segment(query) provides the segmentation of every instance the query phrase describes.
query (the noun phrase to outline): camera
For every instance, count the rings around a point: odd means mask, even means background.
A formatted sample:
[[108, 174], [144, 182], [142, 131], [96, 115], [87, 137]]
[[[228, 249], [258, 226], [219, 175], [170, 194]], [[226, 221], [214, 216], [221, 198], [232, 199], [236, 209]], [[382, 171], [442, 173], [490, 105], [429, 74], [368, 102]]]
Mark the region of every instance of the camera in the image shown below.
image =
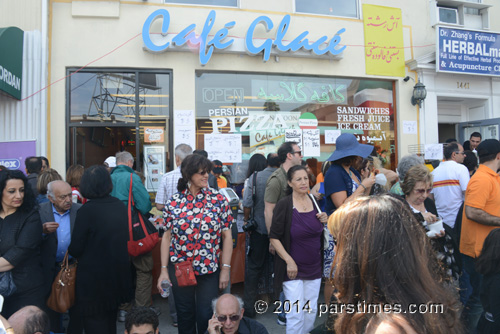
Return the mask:
[[252, 232], [252, 231], [256, 230], [257, 226], [258, 226], [257, 222], [253, 219], [246, 221], [246, 224], [243, 225], [242, 228], [244, 232]]

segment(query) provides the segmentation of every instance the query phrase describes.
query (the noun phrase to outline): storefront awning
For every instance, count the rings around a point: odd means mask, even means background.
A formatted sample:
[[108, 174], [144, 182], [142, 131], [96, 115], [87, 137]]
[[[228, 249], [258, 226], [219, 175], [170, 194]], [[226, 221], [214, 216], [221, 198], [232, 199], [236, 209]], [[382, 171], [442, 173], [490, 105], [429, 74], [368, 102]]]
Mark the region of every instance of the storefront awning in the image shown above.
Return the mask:
[[22, 76], [23, 54], [23, 41], [24, 31], [16, 27], [8, 27], [6, 28], [0, 28], [0, 50], [3, 50], [0, 53], [0, 90], [10, 95], [19, 100], [21, 99], [22, 87]]

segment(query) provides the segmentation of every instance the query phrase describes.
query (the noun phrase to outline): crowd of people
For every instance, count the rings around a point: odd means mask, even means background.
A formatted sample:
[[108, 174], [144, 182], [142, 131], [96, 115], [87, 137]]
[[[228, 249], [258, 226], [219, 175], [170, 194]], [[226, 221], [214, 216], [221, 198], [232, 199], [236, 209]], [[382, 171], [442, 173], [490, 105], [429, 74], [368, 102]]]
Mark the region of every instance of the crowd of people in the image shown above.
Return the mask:
[[[232, 184], [220, 161], [210, 161], [206, 152], [181, 144], [175, 148], [175, 169], [163, 175], [155, 200], [151, 201], [140, 174], [133, 170], [135, 159], [126, 150], [106, 159], [104, 163], [86, 168], [78, 164], [68, 168], [65, 179], [41, 157], [30, 157], [25, 160], [27, 177], [22, 171], [1, 168], [0, 177], [0, 277], [16, 286], [4, 298], [1, 321], [7, 333], [116, 333], [117, 321], [125, 321], [125, 333], [158, 333], [159, 309], [152, 306], [152, 287], [168, 297], [170, 316], [179, 333], [267, 333], [266, 328], [256, 320], [256, 301], [266, 294], [270, 300], [281, 300], [282, 309], [276, 321], [289, 333], [500, 333], [500, 231], [500, 141], [493, 139], [482, 140], [480, 133], [473, 133], [469, 142], [462, 145], [452, 138], [444, 146], [443, 161], [432, 166], [416, 155], [401, 157], [396, 172], [384, 168], [374, 146], [359, 143], [353, 134], [343, 134], [337, 139], [336, 149], [320, 168], [313, 162], [304, 162], [299, 144], [284, 142], [276, 152], [268, 155], [254, 154], [250, 159], [244, 184]], [[133, 200], [135, 210], [147, 216], [154, 206], [163, 213], [164, 225], [160, 250], [161, 266], [159, 277], [153, 277], [153, 252], [131, 257], [127, 250], [129, 198]], [[236, 223], [227, 198], [218, 190], [232, 186], [241, 194], [246, 244], [246, 264], [243, 296], [230, 295], [231, 258], [233, 251], [232, 225]], [[68, 311], [69, 323], [63, 323], [63, 315], [47, 307], [52, 284], [65, 257], [78, 264], [74, 304]], [[330, 311], [326, 321], [315, 327], [318, 305], [323, 298]], [[422, 306], [440, 305], [440, 312], [422, 311]]]

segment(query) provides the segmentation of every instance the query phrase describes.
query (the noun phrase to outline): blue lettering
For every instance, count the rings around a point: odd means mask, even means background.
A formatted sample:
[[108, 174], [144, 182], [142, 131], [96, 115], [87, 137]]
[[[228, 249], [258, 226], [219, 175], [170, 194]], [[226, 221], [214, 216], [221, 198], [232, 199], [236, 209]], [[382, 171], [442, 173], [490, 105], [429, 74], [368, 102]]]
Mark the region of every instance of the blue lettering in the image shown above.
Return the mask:
[[264, 51], [263, 61], [268, 61], [270, 57], [271, 50], [273, 43], [272, 39], [267, 39], [259, 46], [255, 46], [253, 43], [253, 36], [255, 28], [259, 23], [263, 22], [266, 28], [266, 32], [269, 32], [274, 26], [270, 18], [266, 16], [261, 16], [252, 22], [247, 31], [246, 37], [245, 38], [245, 42], [247, 50], [250, 54], [255, 55], [263, 51]]
[[158, 46], [152, 42], [150, 36], [150, 32], [151, 26], [155, 20], [161, 17], [163, 18], [163, 20], [161, 29], [161, 33], [164, 37], [167, 33], [170, 21], [170, 17], [168, 11], [164, 9], [158, 9], [151, 14], [146, 20], [143, 26], [142, 33], [143, 41], [146, 47], [150, 50], [154, 52], [160, 52], [165, 51], [171, 43], [167, 42], [163, 45]]
[[193, 44], [199, 44], [199, 42], [195, 34], [194, 30], [196, 26], [195, 24], [191, 24], [179, 33], [172, 39], [172, 43], [175, 45], [180, 46], [184, 45], [187, 41], [189, 41]]
[[[268, 33], [274, 26], [272, 20], [266, 16], [260, 16], [251, 23], [246, 33], [245, 40], [245, 44], [247, 51], [250, 55], [256, 55], [263, 52], [263, 61], [269, 61], [273, 46], [281, 52], [291, 51], [295, 52], [301, 49], [312, 52], [317, 55], [323, 55], [329, 53], [333, 55], [337, 55], [343, 52], [347, 46], [337, 47], [341, 41], [341, 34], [345, 32], [345, 28], [340, 29], [325, 47], [322, 47], [328, 40], [327, 36], [323, 36], [314, 42], [310, 42], [307, 37], [309, 33], [308, 31], [302, 32], [289, 43], [285, 45], [283, 41], [286, 34], [290, 26], [291, 15], [285, 15], [277, 28], [275, 39], [267, 38], [259, 45], [254, 44], [254, 35], [257, 25], [262, 24]], [[197, 37], [195, 32], [196, 24], [191, 24], [173, 37], [171, 43], [174, 46], [182, 46], [189, 42], [189, 44], [199, 47], [199, 60], [202, 65], [206, 65], [209, 61], [215, 49], [221, 50], [230, 47], [234, 42], [234, 38], [228, 38], [229, 29], [233, 28], [237, 22], [232, 21], [225, 24], [223, 28], [219, 30], [215, 33], [213, 38], [209, 39], [209, 34], [215, 23], [216, 13], [213, 9], [207, 16], [201, 35]], [[158, 9], [151, 14], [146, 20], [143, 26], [142, 33], [143, 41], [146, 48], [153, 52], [159, 52], [166, 51], [171, 42], [166, 42], [162, 45], [155, 44], [151, 39], [151, 28], [154, 22], [158, 19], [162, 19], [161, 32], [161, 36], [167, 36], [170, 20], [169, 12], [165, 9]]]

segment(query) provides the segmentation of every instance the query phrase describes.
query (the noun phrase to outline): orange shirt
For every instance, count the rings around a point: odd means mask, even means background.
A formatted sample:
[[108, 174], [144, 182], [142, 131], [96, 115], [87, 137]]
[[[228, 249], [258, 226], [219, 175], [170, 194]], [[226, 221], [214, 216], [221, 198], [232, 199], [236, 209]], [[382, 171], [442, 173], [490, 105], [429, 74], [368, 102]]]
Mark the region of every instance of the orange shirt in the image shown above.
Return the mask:
[[227, 181], [224, 176], [221, 176], [217, 177], [217, 184], [219, 189], [226, 188], [227, 188]]
[[319, 173], [316, 178], [316, 184], [318, 184], [322, 182], [324, 182], [324, 178], [323, 173]]
[[471, 207], [480, 209], [491, 215], [500, 217], [500, 176], [487, 166], [481, 164], [476, 172], [472, 177], [469, 182], [466, 190], [460, 244], [460, 252], [471, 257], [475, 258], [480, 255], [484, 241], [490, 231], [498, 227], [483, 225], [478, 223], [467, 218], [465, 212], [465, 205]]

